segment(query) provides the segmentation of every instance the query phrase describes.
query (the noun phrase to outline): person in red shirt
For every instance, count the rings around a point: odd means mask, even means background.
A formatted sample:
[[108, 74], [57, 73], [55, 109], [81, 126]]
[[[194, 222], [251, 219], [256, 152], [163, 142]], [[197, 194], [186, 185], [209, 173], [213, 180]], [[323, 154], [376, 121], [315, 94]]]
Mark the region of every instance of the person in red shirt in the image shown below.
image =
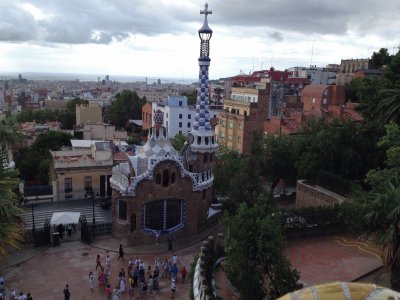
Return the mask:
[[111, 292], [112, 292], [109, 284], [108, 284], [105, 290], [105, 295], [106, 293], [107, 300], [111, 300]]
[[182, 282], [183, 283], [184, 283], [187, 273], [187, 269], [186, 271], [185, 266], [183, 266], [181, 270]]

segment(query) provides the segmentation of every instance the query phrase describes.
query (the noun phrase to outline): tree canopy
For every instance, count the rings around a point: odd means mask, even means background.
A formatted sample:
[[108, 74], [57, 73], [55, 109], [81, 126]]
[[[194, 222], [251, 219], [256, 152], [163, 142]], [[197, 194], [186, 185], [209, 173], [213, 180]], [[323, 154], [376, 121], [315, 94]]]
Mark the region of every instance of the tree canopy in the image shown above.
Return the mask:
[[298, 283], [299, 276], [296, 270], [292, 270], [289, 262], [283, 254], [284, 246], [284, 239], [281, 231], [280, 222], [280, 215], [272, 206], [268, 205], [267, 199], [263, 197], [259, 197], [252, 206], [242, 202], [236, 215], [224, 217], [224, 223], [228, 226], [229, 234], [226, 245], [228, 258], [227, 267], [228, 277], [239, 291], [241, 295], [241, 299], [275, 299], [278, 297], [301, 287]]
[[373, 52], [373, 53], [370, 60], [370, 67], [376, 69], [378, 69], [387, 64], [390, 63], [392, 57], [389, 53], [387, 48], [382, 48], [377, 52]]
[[19, 244], [22, 239], [22, 224], [20, 223], [18, 215], [22, 213], [22, 210], [17, 207], [18, 202], [18, 198], [15, 192], [18, 188], [19, 182], [17, 171], [7, 167], [7, 155], [5, 151], [0, 148], [0, 262], [10, 248], [19, 248]]
[[145, 103], [145, 100], [139, 97], [136, 92], [129, 90], [125, 90], [116, 95], [116, 99], [112, 103], [105, 113], [106, 119], [112, 124], [119, 128], [127, 128], [129, 124], [129, 119], [141, 119], [142, 117], [141, 111], [142, 107]]
[[62, 146], [71, 146], [70, 139], [74, 137], [70, 135], [59, 131], [49, 131], [38, 136], [32, 145], [32, 146], [22, 149], [19, 157], [16, 163], [21, 173], [21, 177], [27, 181], [33, 181], [40, 184], [48, 184], [50, 163], [50, 150], [55, 151], [60, 150]]

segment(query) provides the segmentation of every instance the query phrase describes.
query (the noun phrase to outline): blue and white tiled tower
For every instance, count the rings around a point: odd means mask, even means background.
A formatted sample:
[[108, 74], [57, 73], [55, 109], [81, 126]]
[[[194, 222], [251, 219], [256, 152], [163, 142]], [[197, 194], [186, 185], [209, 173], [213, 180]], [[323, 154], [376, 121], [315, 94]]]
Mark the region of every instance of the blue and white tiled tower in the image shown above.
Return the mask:
[[200, 11], [200, 14], [204, 14], [204, 19], [203, 26], [198, 31], [201, 42], [200, 47], [200, 56], [198, 60], [199, 64], [199, 82], [196, 105], [195, 121], [192, 130], [188, 136], [188, 140], [192, 153], [212, 153], [218, 150], [218, 145], [210, 125], [209, 102], [209, 85], [208, 70], [210, 63], [209, 52], [210, 46], [209, 42], [212, 35], [212, 31], [208, 24], [207, 17], [208, 14], [212, 14], [212, 11], [208, 10], [208, 5], [206, 2], [204, 10]]

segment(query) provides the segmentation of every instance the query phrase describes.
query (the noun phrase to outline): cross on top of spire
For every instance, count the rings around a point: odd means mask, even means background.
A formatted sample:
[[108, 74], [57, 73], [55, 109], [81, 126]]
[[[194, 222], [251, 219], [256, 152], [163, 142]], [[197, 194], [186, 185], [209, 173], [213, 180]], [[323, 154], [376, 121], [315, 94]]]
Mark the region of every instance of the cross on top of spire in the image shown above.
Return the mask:
[[212, 11], [210, 10], [208, 10], [208, 4], [206, 1], [205, 5], [205, 9], [200, 11], [200, 14], [205, 14], [205, 17], [206, 19], [208, 14], [212, 14]]

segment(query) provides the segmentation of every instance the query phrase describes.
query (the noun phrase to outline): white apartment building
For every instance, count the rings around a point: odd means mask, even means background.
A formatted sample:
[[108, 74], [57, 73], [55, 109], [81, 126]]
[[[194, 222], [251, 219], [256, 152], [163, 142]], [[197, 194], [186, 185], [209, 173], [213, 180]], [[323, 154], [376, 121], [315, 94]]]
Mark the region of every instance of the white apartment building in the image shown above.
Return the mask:
[[312, 65], [309, 67], [301, 67], [297, 66], [288, 69], [288, 71], [292, 73], [291, 77], [298, 78], [309, 78], [311, 81], [311, 85], [331, 85], [335, 83], [336, 77], [336, 70], [328, 68], [318, 67]]
[[[196, 110], [194, 106], [189, 106], [188, 103], [187, 97], [183, 96], [169, 96], [166, 100], [161, 101], [152, 103], [152, 109], [153, 113], [158, 110], [162, 111], [164, 114], [164, 125], [168, 130], [168, 137], [172, 138], [179, 134], [187, 135], [188, 132], [191, 131], [195, 116]], [[209, 110], [210, 118], [218, 118], [218, 113], [223, 109], [213, 109], [212, 106]], [[154, 127], [154, 120], [151, 121]]]

